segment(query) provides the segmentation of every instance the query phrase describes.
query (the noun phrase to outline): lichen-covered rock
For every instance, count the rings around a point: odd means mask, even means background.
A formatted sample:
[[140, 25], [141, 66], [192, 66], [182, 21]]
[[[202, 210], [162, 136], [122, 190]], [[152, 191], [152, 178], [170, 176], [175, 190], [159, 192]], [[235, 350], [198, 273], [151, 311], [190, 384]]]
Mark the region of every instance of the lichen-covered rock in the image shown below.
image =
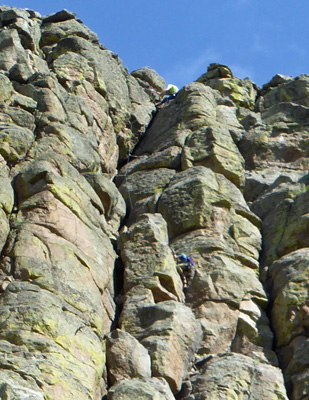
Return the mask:
[[109, 400], [130, 400], [134, 398], [142, 400], [173, 400], [174, 397], [167, 383], [164, 379], [160, 378], [151, 378], [147, 379], [136, 379], [126, 380], [119, 383], [111, 388], [108, 393], [107, 398]]
[[59, 13], [49, 16], [43, 19], [42, 23], [41, 34], [41, 39], [40, 43], [41, 47], [49, 45], [53, 45], [59, 42], [63, 38], [71, 36], [76, 36], [84, 38], [94, 43], [98, 43], [97, 36], [81, 23], [81, 21], [77, 21], [74, 14], [70, 13], [66, 13], [62, 12], [62, 15]]
[[[182, 235], [174, 239], [171, 244], [177, 253], [183, 252], [191, 254], [196, 261], [197, 265], [195, 275], [186, 292], [186, 302], [190, 304], [196, 318], [200, 321], [203, 331], [203, 340], [198, 351], [199, 357], [208, 354], [219, 353], [227, 351], [232, 347], [235, 351], [259, 358], [268, 360], [272, 363], [277, 364], [276, 357], [272, 350], [272, 344], [273, 336], [270, 330], [265, 312], [267, 297], [258, 278], [257, 271], [258, 266], [253, 257], [244, 257], [243, 253], [233, 252], [233, 242], [227, 238], [230, 227], [230, 219], [218, 210], [213, 211], [214, 225]], [[245, 323], [250, 325], [247, 330]]]
[[14, 193], [9, 176], [9, 169], [6, 167], [5, 162], [0, 154], [0, 185], [1, 189], [0, 206], [0, 252], [1, 252], [6, 242], [10, 229], [8, 218], [8, 216], [12, 211], [14, 203]]
[[[113, 296], [112, 276], [115, 256], [111, 243], [105, 233], [104, 207], [100, 199], [85, 179], [73, 167], [58, 156], [48, 154], [30, 163], [17, 178], [15, 188], [18, 194], [18, 210], [7, 246], [4, 254], [11, 259], [15, 280], [32, 282], [29, 288], [13, 283], [9, 284], [4, 294], [3, 312], [8, 309], [16, 286], [18, 290], [16, 309], [16, 315], [11, 312], [10, 317], [2, 327], [2, 339], [8, 341], [8, 352], [13, 345], [32, 347], [43, 346], [37, 338], [37, 334], [46, 336], [46, 366], [44, 359], [34, 360], [34, 367], [39, 363], [46, 395], [53, 399], [58, 394], [65, 398], [69, 392], [82, 399], [94, 395], [105, 364], [105, 354], [100, 338], [104, 333], [108, 333], [115, 311]], [[23, 362], [24, 357], [22, 352], [18, 353], [14, 350], [16, 360]], [[87, 380], [80, 376], [78, 371], [86, 373]], [[19, 338], [21, 329], [26, 333]], [[28, 322], [24, 324], [21, 314]], [[67, 381], [67, 386], [63, 386], [63, 381]], [[31, 307], [37, 305], [31, 313]], [[61, 351], [55, 349], [61, 345]], [[22, 297], [27, 296], [27, 303]], [[67, 360], [63, 365], [62, 358]], [[72, 364], [68, 371], [68, 363]], [[69, 360], [75, 357], [77, 361]]]
[[116, 182], [121, 191], [121, 185], [125, 180], [125, 184], [127, 187], [127, 183], [129, 176], [135, 172], [142, 171], [146, 171], [161, 168], [165, 168], [173, 170], [179, 170], [181, 163], [181, 157], [182, 149], [177, 146], [172, 146], [162, 151], [157, 152], [152, 155], [145, 155], [135, 158], [123, 167], [121, 169], [118, 174], [116, 178]]
[[[43, 19], [37, 12], [0, 6], [1, 39], [0, 56], [0, 95], [2, 103], [0, 116], [1, 194], [0, 208], [1, 286], [3, 315], [9, 312], [9, 307], [15, 307], [11, 317], [3, 319], [2, 339], [7, 361], [2, 363], [1, 392], [5, 397], [62, 398], [102, 398], [107, 382], [104, 346], [100, 339], [109, 332], [117, 310], [114, 300], [113, 270], [116, 257], [112, 242], [118, 235], [119, 226], [126, 212], [124, 200], [111, 180], [116, 173], [119, 151], [117, 141], [125, 133], [126, 141], [121, 151], [125, 153], [134, 146], [139, 135], [149, 123], [154, 106], [146, 92], [122, 65], [118, 57], [99, 44], [96, 36], [76, 18], [75, 14], [65, 10]], [[38, 355], [26, 366], [31, 351]], [[11, 305], [13, 293], [18, 293], [16, 303]], [[43, 347], [46, 357], [40, 357]], [[31, 305], [36, 312], [31, 313]]]
[[237, 325], [231, 348], [233, 352], [249, 355], [251, 358], [266, 362], [272, 365], [279, 366], [276, 354], [273, 350], [274, 335], [269, 325], [269, 321], [265, 310], [258, 306], [258, 302], [246, 299], [240, 304], [240, 312], [238, 316]]
[[242, 157], [233, 141], [231, 134], [235, 133], [236, 129], [241, 129], [234, 114], [234, 121], [229, 112], [219, 109], [216, 99], [219, 95], [209, 88], [199, 83], [192, 83], [181, 90], [174, 101], [167, 107], [163, 108], [150, 127], [145, 138], [138, 147], [136, 153], [138, 155], [162, 151], [174, 146], [183, 147], [183, 152], [180, 163], [183, 170], [196, 165], [203, 165], [224, 175], [238, 186], [242, 186], [244, 182], [244, 163]]
[[219, 91], [222, 96], [229, 97], [236, 105], [248, 108], [253, 109], [255, 102], [257, 94], [257, 87], [253, 84], [249, 78], [242, 80], [233, 76], [233, 74], [229, 67], [222, 65], [214, 63], [209, 66], [207, 73], [202, 75], [197, 81], [205, 84], [210, 87]]
[[304, 74], [295, 79], [290, 78], [292, 77], [283, 77], [278, 75], [271, 80], [268, 84], [263, 86], [262, 96], [257, 103], [260, 109], [265, 109], [270, 107], [279, 103], [293, 103], [302, 105], [307, 106], [309, 105], [309, 75]]
[[268, 364], [255, 361], [250, 358], [243, 355], [230, 353], [221, 355], [213, 358], [211, 356], [208, 362], [201, 363], [200, 372], [192, 377], [193, 390], [194, 400], [202, 400], [206, 398], [210, 400], [225, 399], [252, 398], [264, 400], [274, 399], [275, 400], [287, 400], [284, 384], [281, 373], [279, 369]]
[[300, 398], [298, 394], [308, 395], [308, 386], [304, 377], [308, 376], [308, 343], [307, 332], [309, 324], [309, 316], [308, 293], [309, 288], [308, 277], [309, 275], [308, 248], [292, 252], [273, 263], [269, 269], [273, 284], [271, 294], [273, 304], [272, 309], [272, 319], [277, 341], [279, 356], [285, 372], [285, 377], [288, 387], [290, 393], [294, 393], [292, 398]]
[[15, 80], [19, 82], [25, 82], [37, 71], [37, 67], [31, 58], [29, 53], [23, 46], [20, 38], [16, 29], [12, 28], [13, 29], [1, 29], [0, 34], [0, 39], [1, 43], [0, 50], [0, 68], [4, 73], [8, 75], [10, 79]]
[[128, 292], [132, 287], [140, 285], [151, 289], [156, 303], [166, 300], [174, 300], [183, 301], [182, 283], [176, 269], [176, 263], [169, 245], [166, 223], [160, 214], [142, 214], [140, 218], [125, 232], [120, 236], [119, 247], [124, 265], [124, 293]]
[[294, 182], [288, 175], [287, 177], [281, 176], [264, 192], [259, 196], [253, 204], [252, 208], [263, 220], [262, 230], [264, 243], [264, 248], [262, 261], [264, 265], [269, 265], [277, 259], [291, 251], [304, 247], [308, 247], [308, 198], [309, 194], [307, 181], [302, 177]]
[[9, 78], [1, 71], [0, 76], [0, 97], [1, 103], [5, 104], [8, 100], [9, 101], [13, 93], [13, 86]]
[[144, 213], [152, 212], [156, 212], [157, 203], [162, 193], [174, 176], [176, 172], [172, 169], [166, 168], [158, 168], [145, 171], [138, 171], [133, 173], [125, 178], [119, 189], [126, 202], [128, 210], [130, 210], [130, 219], [135, 218]]
[[211, 221], [211, 205], [217, 206], [228, 209], [232, 207], [245, 213], [248, 209], [240, 191], [222, 175], [213, 173], [212, 170], [202, 166], [196, 166], [175, 175], [161, 196], [158, 205], [158, 210], [168, 222], [169, 236], [174, 237], [190, 230], [206, 227]]
[[242, 157], [229, 132], [220, 126], [215, 128], [208, 127], [204, 130], [195, 132], [187, 138], [186, 144], [184, 148], [182, 159], [182, 164], [183, 168], [189, 168], [194, 165], [202, 165], [209, 168], [215, 172], [220, 173], [227, 177], [230, 181], [234, 183], [239, 187], [243, 186], [244, 182], [244, 163]]
[[260, 119], [258, 122], [251, 118], [250, 125], [247, 117], [242, 120], [247, 120], [245, 128], [248, 132], [242, 136], [240, 143], [240, 149], [246, 161], [247, 165], [250, 169], [274, 167], [278, 169], [287, 171], [294, 170], [307, 170], [309, 154], [307, 121], [308, 115], [308, 75], [302, 75], [298, 78], [294, 79], [280, 79], [275, 83], [270, 83], [261, 94], [257, 102], [257, 110], [260, 111]]
[[161, 151], [171, 146], [183, 146], [188, 135], [193, 131], [212, 123], [215, 119], [215, 112], [216, 102], [214, 94], [212, 90], [199, 83], [191, 83], [183, 88], [177, 95], [174, 101], [169, 104], [160, 111], [147, 131], [147, 134], [141, 142], [137, 149], [136, 154], [138, 155]]
[[17, 373], [11, 372], [5, 371], [0, 371], [0, 395], [3, 399], [8, 398], [30, 399], [33, 400], [44, 400], [44, 396], [43, 391], [39, 388], [35, 382], [35, 379], [29, 379], [29, 377], [24, 379]]
[[39, 49], [39, 42], [41, 37], [40, 22], [40, 14], [26, 10], [19, 9], [3, 6], [1, 6], [1, 27], [5, 27], [10, 25], [10, 28], [16, 29], [19, 35], [22, 44], [24, 48], [32, 51], [38, 55]]
[[[63, 398], [74, 396], [81, 399], [93, 397], [96, 390], [96, 383], [102, 373], [105, 357], [99, 337], [95, 334], [81, 312], [49, 291], [29, 282], [12, 282], [0, 298], [1, 315], [6, 317], [1, 319], [1, 347], [3, 354], [1, 361], [0, 385], [11, 384], [13, 392], [12, 377], [14, 372], [21, 376], [25, 381], [19, 389], [19, 394], [34, 394], [38, 399], [42, 398], [42, 390], [47, 399], [59, 396]], [[14, 379], [15, 384], [21, 383], [21, 379]]]
[[100, 174], [88, 173], [83, 174], [83, 175], [93, 188], [100, 199], [104, 210], [105, 219], [107, 224], [106, 228], [111, 235], [115, 235], [119, 228], [122, 220], [125, 216], [126, 212], [126, 207], [125, 202], [123, 198], [114, 183], [109, 179], [103, 175]]
[[223, 104], [220, 103], [220, 99], [218, 102], [217, 113], [217, 119], [219, 123], [223, 126], [224, 130], [228, 130], [234, 142], [237, 144], [242, 137], [245, 133], [245, 131], [241, 120], [239, 120], [239, 115], [241, 114], [241, 110], [245, 110], [246, 113], [251, 113], [251, 111], [247, 109], [241, 108], [240, 109], [229, 103], [225, 104], [225, 100], [224, 98], [221, 100]]
[[274, 78], [262, 91], [256, 109], [260, 112], [262, 125], [258, 127], [244, 125], [248, 132], [240, 141], [240, 148], [246, 160], [246, 165], [260, 169], [251, 173], [245, 192], [246, 198], [252, 202], [251, 208], [262, 220], [263, 249], [261, 255], [261, 277], [271, 295], [271, 318], [274, 329], [276, 348], [280, 366], [283, 370], [289, 398], [296, 400], [304, 398], [308, 395], [308, 361], [304, 355], [308, 353], [308, 337], [306, 325], [306, 312], [308, 292], [306, 285], [307, 278], [306, 263], [308, 244], [308, 145], [306, 123], [307, 114], [306, 89], [308, 79], [305, 75], [295, 79], [281, 76]]
[[181, 303], [174, 301], [165, 301], [155, 304], [150, 289], [144, 289], [141, 285], [127, 294], [121, 317], [121, 329], [127, 331], [137, 339], [147, 348], [151, 358], [152, 366], [152, 376], [161, 377], [165, 378], [169, 384], [173, 392], [176, 393], [180, 390], [182, 384], [182, 380], [186, 377], [188, 368], [199, 345], [201, 337], [201, 331], [200, 324], [196, 320], [190, 308]]
[[[184, 253], [192, 255], [196, 262], [195, 275], [185, 292], [185, 299], [190, 305], [202, 328], [203, 338], [197, 351], [197, 358], [202, 359], [206, 354], [226, 352], [230, 350], [247, 355], [252, 359], [274, 365], [278, 365], [277, 357], [273, 351], [273, 337], [266, 314], [267, 297], [258, 278], [258, 262], [261, 240], [259, 229], [261, 222], [249, 209], [238, 186], [242, 186], [244, 169], [239, 153], [231, 137], [222, 128], [226, 115], [231, 116], [224, 110], [219, 119], [215, 115], [217, 108], [226, 107], [217, 103], [223, 99], [213, 91], [205, 90], [197, 83], [186, 88], [186, 98], [181, 91], [174, 101], [159, 113], [137, 151], [138, 157], [124, 167], [119, 178], [122, 193], [127, 199], [128, 206], [137, 208], [138, 212], [129, 214], [131, 222], [138, 221], [138, 213], [142, 212], [141, 204], [147, 204], [147, 212], [160, 212], [166, 221], [171, 244], [176, 254]], [[163, 126], [158, 125], [153, 129], [155, 123], [168, 123], [176, 125], [173, 121], [174, 115], [182, 100], [181, 108], [189, 107], [193, 119], [189, 121], [190, 126], [184, 145], [172, 131], [166, 135], [173, 140], [161, 147], [160, 137], [156, 140], [157, 133], [161, 134], [164, 130]], [[140, 287], [136, 286], [134, 292], [128, 292], [121, 317], [122, 328], [135, 333], [139, 324], [134, 317], [131, 323], [132, 313], [138, 303], [153, 304], [154, 293], [145, 290], [145, 283], [140, 283]], [[180, 149], [182, 145], [183, 149], [181, 156], [181, 165], [184, 171], [170, 172], [171, 178], [163, 185], [157, 185], [165, 176], [165, 171], [161, 168], [163, 154], [169, 154], [170, 149]], [[215, 154], [211, 162], [206, 161], [212, 158], [207, 153], [207, 148], [224, 142], [224, 134], [229, 148], [233, 149], [239, 163], [239, 172], [235, 173], [235, 164], [223, 164], [233, 159], [230, 152], [223, 161], [219, 160], [220, 151]], [[208, 107], [210, 116], [208, 120], [197, 117], [198, 112], [203, 113], [201, 106], [201, 99], [205, 100], [206, 92], [213, 99]], [[150, 186], [160, 190], [159, 197], [155, 198], [153, 193], [144, 190]], [[151, 344], [153, 349], [159, 348], [155, 339], [149, 342], [147, 338], [143, 343]], [[242, 129], [234, 122], [235, 129]], [[208, 130], [217, 134], [207, 135]], [[207, 126], [203, 131], [199, 124]], [[182, 381], [186, 383], [184, 375]]]
[[[121, 158], [127, 157], [137, 142], [138, 135], [142, 134], [150, 121], [151, 116], [154, 110], [154, 106], [146, 92], [142, 89], [138, 83], [121, 64], [117, 55], [97, 45], [94, 39], [90, 40], [88, 33], [81, 31], [86, 28], [75, 20], [71, 19], [64, 22], [43, 24], [44, 29], [49, 28], [43, 32], [44, 45], [49, 44], [46, 40], [54, 40], [57, 44], [50, 51], [46, 49], [48, 62], [62, 83], [71, 91], [79, 84], [86, 82], [91, 83], [94, 89], [108, 101], [109, 113], [112, 119], [114, 129], [117, 134]], [[57, 25], [57, 30], [53, 33], [54, 25]], [[49, 30], [50, 25], [53, 31]]]
[[295, 251], [283, 257], [271, 265], [269, 270], [273, 280], [272, 293], [272, 298], [274, 302], [273, 311], [273, 316], [274, 326], [276, 330], [276, 335], [279, 347], [286, 346], [297, 335], [302, 336], [308, 324], [307, 308], [308, 280], [308, 248]]
[[[164, 79], [148, 66], [129, 73], [117, 55], [100, 44], [97, 37], [71, 11], [63, 10], [45, 17], [31, 10], [0, 6], [0, 395], [2, 399], [64, 400], [139, 399], [166, 400], [239, 399], [287, 399], [283, 375], [290, 400], [304, 400], [309, 396], [308, 387], [308, 309], [308, 159], [308, 74], [295, 78], [277, 75], [260, 89], [249, 79], [237, 79], [228, 66], [213, 63], [197, 81], [182, 88], [174, 99], [157, 111], [154, 105], [165, 86]], [[192, 268], [180, 263], [180, 254], [191, 256], [195, 262]]]
[[0, 154], [4, 157], [7, 162], [11, 163], [15, 163], [23, 159], [31, 147], [34, 140], [34, 136], [32, 131], [26, 128], [19, 127], [14, 124], [0, 124]]

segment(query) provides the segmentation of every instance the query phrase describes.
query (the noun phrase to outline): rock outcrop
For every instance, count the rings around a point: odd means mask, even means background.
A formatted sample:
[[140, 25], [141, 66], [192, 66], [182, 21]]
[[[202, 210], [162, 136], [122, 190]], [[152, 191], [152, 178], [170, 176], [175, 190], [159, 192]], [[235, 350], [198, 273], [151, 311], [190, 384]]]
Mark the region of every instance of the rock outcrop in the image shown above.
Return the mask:
[[[249, 79], [237, 79], [226, 65], [212, 64], [200, 78], [181, 89], [175, 99], [158, 111], [154, 105], [166, 82], [149, 66], [129, 73], [118, 56], [100, 44], [97, 37], [73, 13], [66, 10], [44, 17], [33, 11], [0, 6], [0, 252], [0, 313], [0, 398], [34, 400], [120, 400], [143, 399], [159, 400], [276, 399], [304, 400], [309, 398], [309, 299], [308, 295], [309, 281], [309, 137], [309, 75], [294, 78], [278, 75], [260, 89]], [[182, 253], [193, 256], [195, 269], [186, 287], [175, 255]]]

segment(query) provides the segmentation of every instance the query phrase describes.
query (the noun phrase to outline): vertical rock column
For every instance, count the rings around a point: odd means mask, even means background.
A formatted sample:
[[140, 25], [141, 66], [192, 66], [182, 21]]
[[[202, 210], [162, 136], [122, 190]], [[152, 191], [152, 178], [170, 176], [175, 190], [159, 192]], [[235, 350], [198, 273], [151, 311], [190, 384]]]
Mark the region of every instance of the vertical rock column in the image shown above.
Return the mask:
[[294, 79], [281, 75], [277, 75], [263, 87], [256, 108], [256, 112], [246, 116], [242, 121], [247, 130], [239, 145], [248, 165], [253, 170], [248, 176], [245, 194], [251, 205], [251, 209], [262, 219], [263, 249], [261, 257], [262, 276], [271, 298], [271, 320], [275, 335], [275, 346], [284, 375], [289, 397], [294, 400], [300, 400], [308, 397], [308, 281], [309, 274], [308, 263], [309, 232], [308, 215], [309, 210], [308, 173], [309, 151], [308, 143], [309, 81], [307, 74]]
[[0, 124], [0, 177], [1, 185], [0, 218], [1, 232], [0, 236], [2, 293], [0, 297], [0, 338], [1, 344], [0, 373], [0, 393], [3, 398], [61, 399], [101, 399], [106, 392], [107, 379], [104, 335], [110, 332], [115, 313], [113, 272], [116, 255], [112, 243], [116, 238], [121, 219], [125, 214], [125, 203], [112, 181], [115, 174], [120, 152], [125, 158], [149, 122], [154, 107], [146, 93], [122, 65], [117, 55], [100, 45], [96, 36], [71, 13], [65, 10], [43, 19], [37, 12], [0, 6], [0, 92], [1, 101]]
[[[244, 161], [235, 143], [244, 132], [236, 117], [237, 108], [233, 97], [229, 95], [236, 86], [239, 91], [237, 101], [249, 108], [253, 103], [251, 96], [255, 89], [249, 81], [242, 85], [229, 74], [230, 90], [221, 94], [218, 88], [213, 89], [200, 82], [193, 83], [183, 88], [174, 100], [159, 112], [134, 153], [136, 158], [122, 169], [117, 180], [130, 212], [128, 233], [130, 238], [142, 221], [150, 218], [149, 213], [163, 217], [167, 225], [168, 237], [167, 243], [177, 254], [184, 253], [192, 255], [196, 262], [195, 276], [185, 291], [185, 307], [192, 310], [195, 319], [202, 329], [202, 339], [182, 376], [182, 389], [176, 396], [187, 396], [189, 392], [196, 399], [238, 396], [249, 392], [259, 399], [286, 398], [281, 371], [277, 368], [277, 358], [272, 349], [273, 337], [266, 314], [267, 298], [259, 278], [260, 220], [249, 208], [242, 194], [245, 176]], [[143, 239], [137, 236], [135, 250], [145, 265], [135, 261], [134, 270], [143, 275], [140, 295], [127, 293], [121, 320], [123, 328], [130, 331], [148, 349], [152, 359], [153, 374], [166, 378], [175, 395], [180, 388], [180, 384], [174, 385], [169, 378], [161, 355], [161, 369], [157, 370], [158, 350], [157, 339], [144, 339], [154, 329], [164, 329], [162, 319], [152, 304], [155, 300], [154, 290], [148, 290], [144, 274], [150, 273], [146, 255], [148, 251]], [[131, 270], [136, 254], [128, 260], [124, 245], [122, 254], [125, 264], [125, 271]], [[164, 309], [171, 301], [160, 301], [157, 305]], [[180, 365], [175, 355], [169, 362], [173, 365]], [[157, 266], [156, 251], [151, 262]], [[129, 317], [132, 313], [136, 316], [132, 325]], [[170, 268], [175, 268], [174, 261], [170, 259]], [[179, 329], [175, 325], [170, 332]], [[142, 306], [146, 312], [139, 311]], [[130, 279], [128, 272], [126, 279]]]

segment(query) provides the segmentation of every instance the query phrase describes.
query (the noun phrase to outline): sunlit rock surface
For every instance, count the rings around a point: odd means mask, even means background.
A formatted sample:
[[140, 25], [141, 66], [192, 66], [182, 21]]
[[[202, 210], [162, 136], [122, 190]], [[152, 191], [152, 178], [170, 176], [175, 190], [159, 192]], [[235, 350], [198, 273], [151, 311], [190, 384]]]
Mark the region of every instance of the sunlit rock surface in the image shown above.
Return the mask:
[[[309, 174], [309, 75], [295, 78], [277, 75], [260, 89], [249, 79], [241, 80], [226, 66], [212, 63], [202, 76], [180, 90], [175, 99], [159, 110], [154, 106], [166, 83], [153, 69], [145, 67], [129, 73], [117, 55], [100, 44], [97, 37], [71, 12], [66, 10], [44, 17], [33, 11], [0, 6], [0, 251], [0, 397], [4, 399], [60, 400], [160, 400], [277, 399], [304, 400], [309, 398], [309, 302], [308, 298], [309, 274]], [[183, 252], [195, 259], [195, 271], [185, 288], [176, 257]]]

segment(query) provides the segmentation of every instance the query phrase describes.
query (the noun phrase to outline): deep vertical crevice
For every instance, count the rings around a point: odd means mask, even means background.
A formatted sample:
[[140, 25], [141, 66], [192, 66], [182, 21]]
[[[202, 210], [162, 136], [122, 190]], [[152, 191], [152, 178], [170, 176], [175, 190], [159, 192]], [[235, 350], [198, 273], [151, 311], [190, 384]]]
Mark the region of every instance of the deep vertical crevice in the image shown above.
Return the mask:
[[111, 331], [115, 330], [115, 329], [119, 328], [119, 320], [121, 313], [123, 305], [124, 287], [124, 266], [120, 256], [116, 259], [113, 275], [114, 291], [114, 301], [116, 306], [115, 317], [112, 323], [111, 327]]

